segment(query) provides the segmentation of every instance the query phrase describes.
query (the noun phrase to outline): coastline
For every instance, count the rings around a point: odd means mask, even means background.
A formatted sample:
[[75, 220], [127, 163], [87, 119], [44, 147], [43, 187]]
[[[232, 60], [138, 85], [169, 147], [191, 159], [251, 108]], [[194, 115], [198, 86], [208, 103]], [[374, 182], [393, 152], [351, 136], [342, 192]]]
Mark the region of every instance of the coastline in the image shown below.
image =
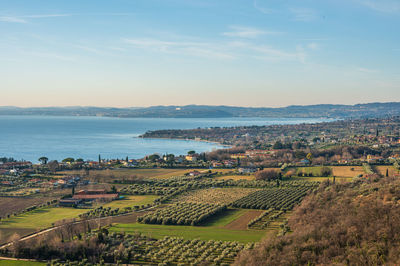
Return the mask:
[[200, 139], [201, 140], [191, 139], [175, 138], [157, 137], [143, 137], [141, 134], [140, 136], [134, 137], [132, 138], [149, 139], [153, 139], [170, 140], [175, 140], [190, 141], [203, 142], [207, 143], [214, 144], [228, 148], [234, 147], [231, 145], [224, 144], [214, 141], [212, 141]]

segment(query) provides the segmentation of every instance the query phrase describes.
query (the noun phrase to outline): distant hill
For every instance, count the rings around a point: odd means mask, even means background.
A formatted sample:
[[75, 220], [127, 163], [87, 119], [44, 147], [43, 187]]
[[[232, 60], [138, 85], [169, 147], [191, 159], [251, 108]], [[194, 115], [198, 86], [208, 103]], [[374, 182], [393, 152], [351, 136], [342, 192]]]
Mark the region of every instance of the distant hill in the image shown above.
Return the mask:
[[179, 106], [162, 106], [122, 108], [88, 107], [38, 107], [24, 108], [9, 106], [0, 107], [0, 115], [42, 115], [65, 116], [96, 116], [119, 117], [127, 118], [132, 117], [155, 118], [212, 118], [235, 117], [276, 117], [299, 118], [305, 117], [310, 118], [314, 117], [337, 118], [362, 118], [400, 115], [400, 102], [392, 102], [390, 103], [373, 103], [350, 105], [338, 105], [326, 104], [302, 106], [295, 105], [286, 107], [274, 108], [262, 107], [258, 108], [246, 107], [218, 106], [195, 105]]

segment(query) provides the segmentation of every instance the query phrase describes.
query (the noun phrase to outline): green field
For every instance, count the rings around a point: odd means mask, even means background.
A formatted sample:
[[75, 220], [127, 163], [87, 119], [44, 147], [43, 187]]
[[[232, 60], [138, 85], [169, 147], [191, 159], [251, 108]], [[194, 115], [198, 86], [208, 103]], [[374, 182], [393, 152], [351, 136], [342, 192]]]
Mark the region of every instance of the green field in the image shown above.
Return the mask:
[[243, 242], [243, 243], [260, 241], [265, 234], [265, 231], [253, 230], [230, 230], [223, 227], [237, 219], [248, 211], [243, 209], [228, 209], [227, 211], [208, 220], [207, 223], [202, 226], [185, 226], [165, 225], [143, 224], [138, 223], [130, 224], [119, 224], [113, 225], [110, 229], [110, 231], [132, 233], [139, 232], [155, 238], [161, 238], [165, 236], [175, 236], [182, 237], [186, 239], [193, 239], [197, 238], [203, 240], [212, 240], [235, 241]]
[[137, 233], [139, 232], [158, 239], [167, 236], [173, 236], [182, 237], [185, 239], [218, 240], [227, 241], [236, 241], [244, 243], [251, 242], [258, 242], [265, 235], [266, 231], [254, 230], [230, 230], [215, 226], [184, 226], [162, 225], [156, 225], [135, 223], [133, 224], [117, 224], [111, 227], [109, 231], [132, 233]]
[[129, 195], [124, 195], [124, 199], [116, 200], [109, 203], [103, 205], [103, 207], [120, 208], [138, 206], [142, 205], [146, 205], [155, 202], [153, 201], [159, 197], [160, 196], [152, 195], [137, 195], [133, 196]]
[[86, 212], [89, 210], [84, 209], [66, 208], [56, 207], [54, 208], [45, 208], [36, 210], [3, 220], [0, 225], [0, 229], [16, 228], [35, 229], [41, 229], [51, 227], [53, 223], [65, 219], [69, 219], [78, 217], [78, 215]]
[[[315, 181], [322, 182], [328, 180], [332, 182], [333, 181], [333, 177], [293, 177], [289, 180], [294, 180], [311, 181]], [[351, 177], [335, 177], [335, 182], [350, 182], [353, 178]]]
[[[316, 177], [320, 175], [322, 167], [320, 166], [314, 166], [312, 167], [300, 167], [296, 168], [296, 174], [299, 175], [301, 173], [311, 174]], [[292, 168], [289, 169], [292, 170]]]
[[222, 227], [228, 224], [237, 219], [249, 210], [241, 209], [228, 209], [228, 210], [218, 215], [214, 215], [214, 216], [209, 218], [205, 226]]
[[26, 261], [8, 260], [0, 260], [0, 264], [1, 266], [5, 265], [16, 266], [21, 266], [25, 265], [32, 266], [40, 266], [45, 265], [47, 264], [42, 262]]

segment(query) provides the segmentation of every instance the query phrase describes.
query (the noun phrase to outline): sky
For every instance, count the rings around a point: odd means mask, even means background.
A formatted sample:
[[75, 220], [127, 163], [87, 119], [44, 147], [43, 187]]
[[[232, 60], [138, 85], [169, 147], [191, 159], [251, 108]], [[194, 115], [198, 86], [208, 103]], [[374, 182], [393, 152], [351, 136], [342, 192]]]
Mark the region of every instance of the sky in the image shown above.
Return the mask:
[[270, 107], [317, 104], [347, 104], [400, 101], [400, 0], [150, 0], [0, 0], [0, 106], [105, 106], [122, 107], [193, 104]]

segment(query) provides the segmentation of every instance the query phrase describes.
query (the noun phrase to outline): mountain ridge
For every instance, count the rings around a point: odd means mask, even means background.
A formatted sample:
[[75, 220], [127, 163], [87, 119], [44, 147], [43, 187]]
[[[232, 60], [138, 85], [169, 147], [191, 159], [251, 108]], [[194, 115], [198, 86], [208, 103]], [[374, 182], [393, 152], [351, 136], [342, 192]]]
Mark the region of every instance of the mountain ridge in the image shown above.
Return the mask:
[[272, 118], [276, 117], [297, 118], [310, 118], [315, 117], [338, 118], [363, 118], [400, 115], [400, 102], [385, 102], [387, 103], [373, 102], [375, 103], [353, 104], [355, 105], [333, 104], [299, 105], [292, 105], [284, 107], [248, 107], [230, 106], [222, 105], [218, 106], [204, 105], [186, 105], [182, 106], [174, 105], [167, 106], [135, 107], [128, 107], [124, 108], [112, 107], [80, 106], [52, 107], [28, 107], [0, 106], [0, 115], [41, 115], [64, 116], [99, 116], [129, 118], [206, 118], [243, 117], [267, 117]]

